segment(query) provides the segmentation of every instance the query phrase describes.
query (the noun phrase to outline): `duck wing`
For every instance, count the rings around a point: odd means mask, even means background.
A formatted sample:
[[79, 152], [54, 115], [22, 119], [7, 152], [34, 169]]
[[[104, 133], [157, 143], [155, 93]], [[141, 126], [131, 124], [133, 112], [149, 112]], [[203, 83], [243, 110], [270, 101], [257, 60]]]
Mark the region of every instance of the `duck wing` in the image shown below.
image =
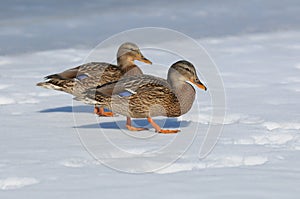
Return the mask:
[[49, 75], [44, 78], [47, 79], [56, 79], [67, 80], [74, 79], [83, 75], [86, 75], [87, 77], [96, 76], [102, 74], [109, 68], [113, 69], [112, 70], [112, 72], [116, 70], [120, 70], [118, 66], [107, 63], [101, 62], [93, 62], [89, 63], [83, 64], [74, 68], [69, 69], [64, 71], [60, 73]]
[[72, 94], [76, 95], [87, 89], [95, 87], [99, 85], [102, 85], [108, 82], [115, 81], [122, 77], [122, 72], [118, 66], [102, 62], [93, 62], [85, 64], [67, 70], [60, 73], [50, 75], [45, 77], [46, 81], [38, 83], [37, 85], [45, 88], [63, 91]]
[[162, 86], [169, 87], [168, 83], [165, 79], [149, 75], [139, 75], [135, 76], [123, 78], [118, 81], [112, 82], [99, 86], [95, 89], [95, 94], [110, 96], [112, 95], [127, 96], [130, 94], [128, 93], [135, 94], [140, 89], [146, 86], [151, 84], [153, 88], [157, 85]]

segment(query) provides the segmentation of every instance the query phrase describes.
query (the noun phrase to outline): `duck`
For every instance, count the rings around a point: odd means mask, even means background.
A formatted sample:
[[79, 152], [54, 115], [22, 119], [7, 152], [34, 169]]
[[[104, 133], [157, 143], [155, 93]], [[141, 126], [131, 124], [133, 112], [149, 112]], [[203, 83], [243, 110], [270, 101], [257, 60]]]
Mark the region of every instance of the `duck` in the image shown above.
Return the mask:
[[[130, 42], [126, 42], [121, 44], [118, 50], [117, 55], [117, 65], [112, 64], [103, 62], [94, 62], [86, 63], [70, 69], [64, 71], [60, 73], [49, 75], [45, 77], [45, 81], [37, 83], [37, 86], [44, 87], [42, 88], [52, 89], [65, 92], [73, 95], [76, 97], [78, 97], [87, 89], [103, 85], [110, 82], [117, 81], [122, 78], [125, 77], [143, 74], [142, 70], [133, 62], [136, 60], [143, 62], [147, 64], [153, 64], [150, 60], [144, 57], [139, 48], [135, 43]], [[94, 113], [100, 116], [113, 116], [113, 113], [109, 111], [105, 112], [103, 108], [100, 108], [94, 105]]]
[[206, 86], [198, 78], [195, 67], [189, 61], [181, 60], [171, 65], [168, 71], [167, 79], [162, 78], [149, 75], [140, 75], [123, 78], [117, 82], [111, 82], [87, 91], [78, 99], [86, 103], [93, 103], [105, 108], [107, 108], [119, 114], [127, 117], [126, 126], [128, 130], [136, 131], [147, 130], [147, 128], [133, 127], [129, 118], [147, 118], [148, 122], [153, 126], [156, 132], [165, 134], [178, 132], [181, 130], [175, 129], [163, 129], [153, 121], [152, 117], [160, 116], [173, 117], [178, 117], [188, 112], [191, 108], [195, 99], [195, 94], [196, 92], [192, 84], [201, 89], [207, 90]]

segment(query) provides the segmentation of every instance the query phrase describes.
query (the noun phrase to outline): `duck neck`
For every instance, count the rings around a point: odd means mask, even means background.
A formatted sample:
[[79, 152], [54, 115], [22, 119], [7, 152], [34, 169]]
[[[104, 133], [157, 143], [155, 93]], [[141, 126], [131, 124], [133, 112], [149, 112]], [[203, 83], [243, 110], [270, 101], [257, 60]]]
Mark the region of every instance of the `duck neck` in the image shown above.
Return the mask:
[[191, 85], [185, 81], [179, 81], [177, 80], [173, 81], [172, 79], [168, 79], [168, 83], [170, 84], [172, 88], [174, 93], [175, 93], [178, 100], [180, 104], [181, 110], [181, 114], [184, 114], [188, 112], [191, 108], [193, 104], [195, 97], [195, 90], [192, 85]]
[[131, 76], [136, 75], [143, 74], [140, 68], [136, 65], [135, 66], [134, 60], [133, 58], [129, 56], [124, 55], [117, 58], [117, 64], [121, 69], [123, 74], [125, 74], [122, 76]]
[[129, 66], [134, 65], [134, 59], [132, 57], [125, 55], [121, 55], [123, 56], [119, 56], [117, 59], [117, 65], [122, 68], [125, 68]]

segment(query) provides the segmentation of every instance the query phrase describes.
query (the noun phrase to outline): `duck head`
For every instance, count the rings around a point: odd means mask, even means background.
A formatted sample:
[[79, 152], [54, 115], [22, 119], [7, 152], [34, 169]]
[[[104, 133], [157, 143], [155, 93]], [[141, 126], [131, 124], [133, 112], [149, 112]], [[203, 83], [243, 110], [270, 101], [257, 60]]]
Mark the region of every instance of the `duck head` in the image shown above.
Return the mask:
[[190, 62], [183, 60], [182, 60], [173, 64], [170, 68], [168, 74], [168, 81], [172, 84], [170, 85], [174, 85], [186, 82], [188, 81], [197, 86], [197, 87], [206, 91], [207, 89], [205, 85], [200, 81], [198, 77], [194, 66]]
[[125, 42], [127, 43], [123, 43], [119, 48], [117, 53], [117, 57], [118, 65], [127, 65], [134, 64], [133, 62], [136, 60], [149, 64], [153, 64], [152, 63], [151, 61], [144, 57], [139, 48], [136, 44], [129, 42]]

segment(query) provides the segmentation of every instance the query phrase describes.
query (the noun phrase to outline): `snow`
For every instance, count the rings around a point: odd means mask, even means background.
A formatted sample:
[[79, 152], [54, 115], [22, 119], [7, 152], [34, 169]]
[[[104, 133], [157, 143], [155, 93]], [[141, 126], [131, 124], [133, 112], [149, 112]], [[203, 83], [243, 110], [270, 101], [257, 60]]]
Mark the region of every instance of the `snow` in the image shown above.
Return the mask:
[[25, 186], [31, 185], [39, 183], [35, 178], [25, 178], [13, 177], [9, 177], [11, 178], [1, 179], [0, 180], [0, 189], [5, 190], [17, 189], [21, 188]]
[[300, 123], [286, 122], [279, 123], [273, 122], [267, 122], [263, 123], [263, 126], [267, 128], [267, 129], [271, 131], [275, 129], [288, 129], [299, 130], [300, 128]]
[[[125, 5], [114, 2], [101, 4], [106, 8], [104, 12], [99, 12], [100, 5], [95, 1], [77, 1], [72, 5], [64, 0], [59, 7], [50, 2], [37, 4], [30, 0], [28, 5], [12, 1], [4, 1], [5, 6], [0, 7], [0, 66], [2, 70], [0, 76], [0, 110], [1, 114], [0, 165], [0, 198], [21, 198], [25, 196], [29, 198], [124, 198], [231, 198], [298, 198], [300, 179], [300, 102], [300, 70], [299, 49], [300, 34], [298, 13], [300, 9], [298, 1], [290, 1], [284, 4], [280, 1], [264, 1], [238, 2], [229, 0], [225, 3], [206, 1], [183, 3], [176, 1], [171, 5], [157, 1], [139, 3], [131, 1]], [[72, 100], [72, 96], [59, 92], [40, 88], [35, 86], [45, 76], [81, 64], [87, 58], [100, 60], [110, 54], [104, 49], [90, 54], [91, 48], [114, 33], [131, 28], [145, 26], [160, 26], [172, 28], [190, 35], [207, 50], [219, 69], [224, 82], [227, 104], [223, 132], [212, 152], [205, 158], [199, 159], [199, 151], [211, 118], [210, 93], [198, 90], [196, 102], [189, 113], [177, 119], [154, 118], [158, 123], [168, 128], [181, 128], [179, 135], [163, 135], [155, 133], [152, 127], [144, 120], [134, 120], [135, 125], [148, 127], [150, 131], [130, 132], [125, 129], [125, 117], [99, 118], [92, 114], [94, 108]], [[167, 66], [175, 58], [150, 49], [144, 55], [158, 65], [146, 66], [138, 62], [145, 73], [166, 77]], [[146, 174], [134, 174], [118, 171], [125, 170], [135, 172], [141, 165], [154, 171]], [[184, 42], [176, 41], [184, 49], [190, 54], [191, 59], [197, 55]], [[81, 142], [89, 138], [95, 138], [89, 140], [90, 148], [84, 148]], [[121, 17], [121, 13], [129, 8], [135, 10]], [[112, 143], [119, 148], [106, 153]], [[106, 157], [99, 161], [94, 158], [95, 153]], [[174, 41], [161, 41], [157, 38], [160, 43], [171, 45]], [[176, 147], [177, 151], [165, 151], [169, 146]], [[205, 71], [205, 65], [196, 69]], [[86, 137], [79, 138], [78, 131]], [[145, 161], [139, 161], [139, 156], [143, 157]], [[113, 54], [117, 49], [109, 49]], [[112, 10], [118, 11], [113, 15]], [[159, 154], [158, 158], [152, 154]]]
[[6, 97], [0, 97], [0, 105], [10, 104], [14, 104], [15, 103], [14, 99]]

